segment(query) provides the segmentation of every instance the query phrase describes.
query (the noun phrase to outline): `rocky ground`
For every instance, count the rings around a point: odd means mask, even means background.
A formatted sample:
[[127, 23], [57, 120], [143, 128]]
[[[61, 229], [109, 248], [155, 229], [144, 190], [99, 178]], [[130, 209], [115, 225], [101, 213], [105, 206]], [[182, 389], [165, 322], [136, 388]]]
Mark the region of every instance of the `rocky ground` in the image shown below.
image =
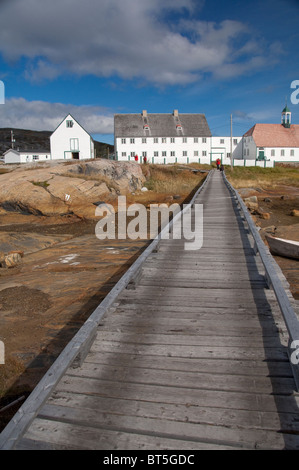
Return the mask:
[[[112, 203], [119, 192], [129, 191], [131, 203], [133, 194], [140, 194], [144, 179], [139, 165], [116, 167], [114, 162], [103, 162], [101, 168], [101, 178], [90, 180], [81, 178], [80, 174], [87, 176], [95, 170], [87, 164], [82, 165], [38, 167], [30, 172], [23, 167], [16, 169], [15, 178], [12, 172], [1, 176], [0, 203], [5, 202], [0, 213], [0, 252], [7, 253], [14, 251], [21, 254], [16, 266], [0, 268], [0, 332], [0, 338], [5, 344], [5, 364], [0, 367], [0, 428], [3, 428], [64, 347], [125, 271], [148, 244], [148, 240], [99, 240], [95, 235], [95, 227], [97, 220], [94, 216], [96, 203], [109, 197]], [[244, 199], [256, 196], [255, 204], [250, 210], [262, 236], [267, 232], [283, 237], [299, 240], [299, 219], [291, 214], [293, 209], [299, 209], [299, 189], [284, 187], [272, 191], [253, 188], [239, 191]], [[275, 257], [290, 283], [294, 297], [299, 298], [299, 262]], [[171, 200], [173, 195], [164, 195], [165, 200]], [[65, 199], [65, 194], [70, 194], [70, 200]], [[14, 406], [10, 406], [15, 400], [19, 400]], [[11, 185], [15, 185], [15, 192], [12, 191]], [[56, 201], [55, 212], [52, 200]]]
[[[299, 189], [294, 187], [285, 186], [282, 186], [271, 189], [250, 188], [238, 190], [247, 205], [255, 222], [256, 226], [260, 229], [260, 234], [265, 243], [268, 244], [265, 238], [266, 232], [274, 236], [291, 240], [299, 241]], [[299, 262], [296, 260], [289, 259], [278, 256], [274, 256], [274, 258], [282, 270], [290, 285], [290, 289], [294, 298], [299, 300]]]

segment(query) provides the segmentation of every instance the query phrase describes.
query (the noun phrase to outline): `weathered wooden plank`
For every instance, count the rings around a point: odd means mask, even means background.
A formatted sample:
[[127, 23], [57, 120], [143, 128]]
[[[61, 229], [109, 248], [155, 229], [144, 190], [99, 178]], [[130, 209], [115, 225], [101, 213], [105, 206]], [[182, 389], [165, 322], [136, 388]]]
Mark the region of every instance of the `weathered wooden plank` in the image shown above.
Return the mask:
[[238, 410], [244, 410], [267, 411], [279, 413], [298, 413], [298, 407], [296, 402], [290, 393], [285, 395], [264, 394], [246, 391], [240, 391], [204, 389], [181, 387], [168, 387], [167, 384], [160, 385], [129, 383], [110, 380], [103, 380], [90, 378], [83, 380], [78, 377], [65, 375], [56, 387], [56, 392], [67, 392], [71, 390], [74, 393], [110, 398], [152, 402], [189, 405], [211, 408], [222, 408]]
[[[55, 422], [60, 421], [56, 429], [57, 433], [61, 423], [70, 423], [73, 427], [80, 426], [85, 434], [85, 429], [93, 429], [98, 438], [97, 431], [110, 429], [119, 432], [124, 432], [128, 434], [142, 435], [146, 435], [159, 437], [162, 445], [164, 447], [163, 440], [171, 438], [199, 442], [215, 442], [215, 443], [255, 449], [272, 449], [285, 448], [285, 436], [281, 433], [267, 429], [267, 430], [256, 428], [253, 430], [248, 427], [239, 427], [235, 428], [227, 425], [221, 426], [210, 425], [200, 422], [202, 421], [191, 422], [153, 418], [137, 417], [125, 416], [120, 412], [117, 417], [110, 415], [108, 420], [104, 418], [101, 414], [88, 409], [72, 408], [48, 405], [43, 410], [43, 414], [40, 418], [44, 420], [49, 418]], [[288, 436], [288, 448], [298, 449], [299, 445], [298, 440]]]
[[76, 376], [83, 380], [93, 378], [103, 380], [109, 380], [112, 376], [115, 381], [120, 382], [156, 385], [162, 385], [167, 384], [168, 387], [180, 387], [185, 388], [222, 390], [231, 391], [247, 391], [253, 393], [264, 393], [287, 394], [291, 391], [294, 386], [294, 382], [293, 378], [281, 377], [272, 377], [270, 381], [268, 377], [256, 376], [242, 376], [240, 370], [240, 375], [216, 374], [212, 371], [204, 373], [200, 372], [177, 371], [175, 372], [171, 370], [140, 369], [117, 367], [112, 368], [92, 363], [87, 363], [83, 370], [77, 369], [73, 369], [69, 371], [68, 376]]
[[199, 304], [188, 305], [184, 307], [177, 304], [146, 305], [142, 303], [133, 303], [126, 299], [126, 300], [118, 302], [110, 308], [110, 312], [114, 314], [114, 318], [119, 315], [123, 318], [127, 316], [138, 319], [143, 317], [150, 318], [153, 316], [156, 318], [162, 318], [164, 317], [175, 320], [175, 318], [194, 319], [213, 319], [217, 321], [220, 319], [235, 320], [237, 324], [240, 320], [246, 325], [247, 320], [257, 319], [262, 320], [269, 319], [280, 320], [281, 316], [279, 308], [270, 308], [269, 304], [260, 312], [254, 304], [247, 308], [244, 306], [235, 306], [232, 308], [226, 308], [222, 306]]
[[159, 333], [163, 332], [170, 334], [179, 329], [186, 334], [210, 337], [210, 344], [216, 343], [212, 339], [217, 336], [222, 336], [228, 338], [231, 336], [240, 337], [259, 335], [264, 337], [278, 335], [278, 328], [276, 324], [272, 322], [255, 319], [247, 320], [245, 327], [241, 317], [239, 323], [234, 319], [218, 320], [216, 326], [213, 318], [208, 319], [198, 318], [179, 318], [172, 322], [169, 318], [161, 318], [156, 316], [139, 318], [123, 318], [114, 314], [109, 321], [109, 327], [115, 330], [125, 327], [134, 327], [147, 329], [151, 327], [157, 329]]
[[26, 435], [26, 449], [34, 449], [35, 444], [39, 449], [43, 448], [48, 449], [52, 444], [52, 450], [63, 443], [68, 449], [97, 450], [161, 450], [183, 450], [219, 449], [241, 448], [233, 444], [214, 441], [210, 443], [205, 438], [202, 442], [197, 439], [195, 441], [185, 440], [179, 436], [165, 436], [162, 440], [160, 435], [139, 434], [132, 432], [125, 432], [118, 430], [110, 430], [73, 424], [37, 418], [32, 424]]
[[285, 348], [256, 348], [248, 350], [246, 347], [218, 347], [214, 345], [207, 346], [167, 345], [142, 345], [126, 343], [117, 343], [106, 341], [99, 342], [95, 341], [91, 350], [100, 352], [104, 351], [109, 352], [113, 351], [118, 353], [124, 350], [128, 353], [144, 355], [193, 358], [199, 358], [203, 359], [208, 358], [223, 358], [233, 360], [241, 358], [245, 360], [256, 360], [260, 359], [265, 360], [289, 360]]
[[281, 348], [280, 338], [275, 334], [268, 336], [255, 335], [249, 327], [244, 333], [244, 330], [238, 331], [234, 331], [234, 335], [230, 334], [226, 331], [222, 332], [219, 330], [209, 336], [200, 332], [197, 334], [186, 334], [181, 329], [171, 328], [164, 332], [159, 331], [150, 334], [146, 328], [147, 333], [138, 328], [134, 329], [130, 328], [118, 328], [112, 331], [109, 327], [103, 327], [97, 332], [96, 341], [110, 341], [126, 343], [143, 344], [173, 345], [200, 346], [198, 345], [210, 346], [216, 342], [218, 347], [241, 347], [239, 346], [253, 348], [257, 347], [274, 348]]
[[290, 365], [284, 361], [274, 361], [254, 360], [248, 361], [241, 358], [231, 361], [220, 358], [214, 359], [207, 358], [203, 361], [199, 358], [192, 358], [192, 361], [188, 358], [170, 357], [161, 357], [148, 355], [144, 356], [123, 352], [120, 357], [112, 351], [99, 354], [95, 351], [91, 350], [85, 360], [85, 364], [89, 363], [105, 365], [113, 368], [119, 366], [121, 361], [122, 367], [131, 368], [135, 369], [140, 368], [160, 370], [170, 370], [174, 372], [187, 371], [201, 373], [199, 372], [207, 373], [213, 371], [214, 374], [239, 375], [273, 377], [293, 377]]
[[100, 420], [103, 425], [112, 418], [113, 414], [116, 420], [120, 414], [125, 416], [151, 418], [162, 418], [168, 421], [177, 421], [206, 424], [218, 426], [230, 426], [254, 429], [274, 430], [278, 432], [282, 429], [296, 432], [297, 428], [296, 418], [298, 418], [298, 414], [286, 413], [282, 413], [279, 415], [275, 412], [270, 411], [242, 410], [237, 410], [222, 408], [214, 408], [202, 407], [190, 404], [177, 404], [127, 400], [77, 394], [70, 392], [55, 392], [54, 396], [49, 398], [48, 403], [43, 410], [43, 416], [51, 416], [51, 408], [47, 407], [50, 405], [72, 408], [80, 408], [83, 414], [83, 409], [94, 410], [101, 414]]

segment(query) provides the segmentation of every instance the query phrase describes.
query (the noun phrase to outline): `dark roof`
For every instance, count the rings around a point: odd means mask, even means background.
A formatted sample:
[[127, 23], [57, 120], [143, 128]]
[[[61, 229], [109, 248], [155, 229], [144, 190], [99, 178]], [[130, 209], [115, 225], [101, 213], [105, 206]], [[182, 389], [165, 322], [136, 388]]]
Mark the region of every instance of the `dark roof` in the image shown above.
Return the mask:
[[206, 118], [204, 114], [145, 114], [142, 113], [138, 114], [116, 114], [114, 117], [114, 137], [174, 137], [178, 136], [203, 137], [209, 137], [212, 135], [207, 122]]
[[50, 152], [50, 150], [42, 149], [34, 149], [24, 148], [20, 148], [17, 146], [18, 147], [13, 149], [11, 148], [10, 148], [3, 153], [3, 155], [11, 151], [20, 154], [20, 153], [41, 154], [49, 154]]
[[64, 119], [60, 122], [52, 133], [51, 136], [52, 138], [52, 136], [56, 131], [62, 124], [67, 118], [70, 118], [74, 120], [84, 131], [88, 134], [92, 141], [95, 140], [92, 137], [86, 130], [78, 121], [79, 120], [75, 119], [69, 112], [68, 116], [67, 114]]

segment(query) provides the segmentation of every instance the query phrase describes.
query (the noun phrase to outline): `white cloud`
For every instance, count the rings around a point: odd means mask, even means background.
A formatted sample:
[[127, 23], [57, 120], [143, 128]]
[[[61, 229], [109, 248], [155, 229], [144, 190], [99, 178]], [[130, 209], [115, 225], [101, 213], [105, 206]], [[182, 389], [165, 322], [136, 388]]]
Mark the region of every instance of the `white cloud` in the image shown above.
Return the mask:
[[23, 98], [13, 98], [7, 100], [1, 108], [0, 121], [0, 127], [8, 127], [24, 129], [54, 131], [55, 129], [69, 112], [90, 134], [113, 134], [114, 130], [114, 120], [113, 115], [99, 107], [93, 106], [79, 106], [57, 103], [50, 103], [42, 101], [28, 101]]
[[[225, 20], [220, 23], [190, 20], [195, 9], [198, 11], [204, 2], [192, 0], [100, 0], [52, 0], [48, 2], [37, 0], [11, 0], [1, 5], [0, 28], [0, 51], [6, 60], [26, 59], [26, 78], [35, 81], [54, 78], [64, 73], [73, 73], [79, 76], [90, 74], [100, 77], [118, 76], [127, 79], [137, 78], [156, 84], [184, 84], [193, 82], [199, 79], [202, 73], [209, 73], [218, 76], [228, 77], [242, 74], [254, 69], [258, 63], [259, 68], [267, 65], [267, 57], [258, 51], [248, 34], [248, 27], [241, 22]], [[238, 67], [238, 51], [243, 48], [242, 66]], [[173, 12], [177, 17], [190, 18], [183, 21], [173, 20]], [[276, 43], [276, 51], [280, 48]]]

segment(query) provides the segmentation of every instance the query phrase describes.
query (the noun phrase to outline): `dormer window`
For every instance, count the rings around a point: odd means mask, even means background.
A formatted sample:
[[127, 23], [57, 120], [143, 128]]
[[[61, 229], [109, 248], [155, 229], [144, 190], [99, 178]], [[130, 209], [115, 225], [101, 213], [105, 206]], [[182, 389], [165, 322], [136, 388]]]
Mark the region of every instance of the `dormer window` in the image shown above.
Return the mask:
[[144, 130], [149, 130], [149, 124], [148, 126], [147, 124], [143, 126]]
[[176, 125], [177, 130], [182, 130], [182, 126], [179, 124]]

